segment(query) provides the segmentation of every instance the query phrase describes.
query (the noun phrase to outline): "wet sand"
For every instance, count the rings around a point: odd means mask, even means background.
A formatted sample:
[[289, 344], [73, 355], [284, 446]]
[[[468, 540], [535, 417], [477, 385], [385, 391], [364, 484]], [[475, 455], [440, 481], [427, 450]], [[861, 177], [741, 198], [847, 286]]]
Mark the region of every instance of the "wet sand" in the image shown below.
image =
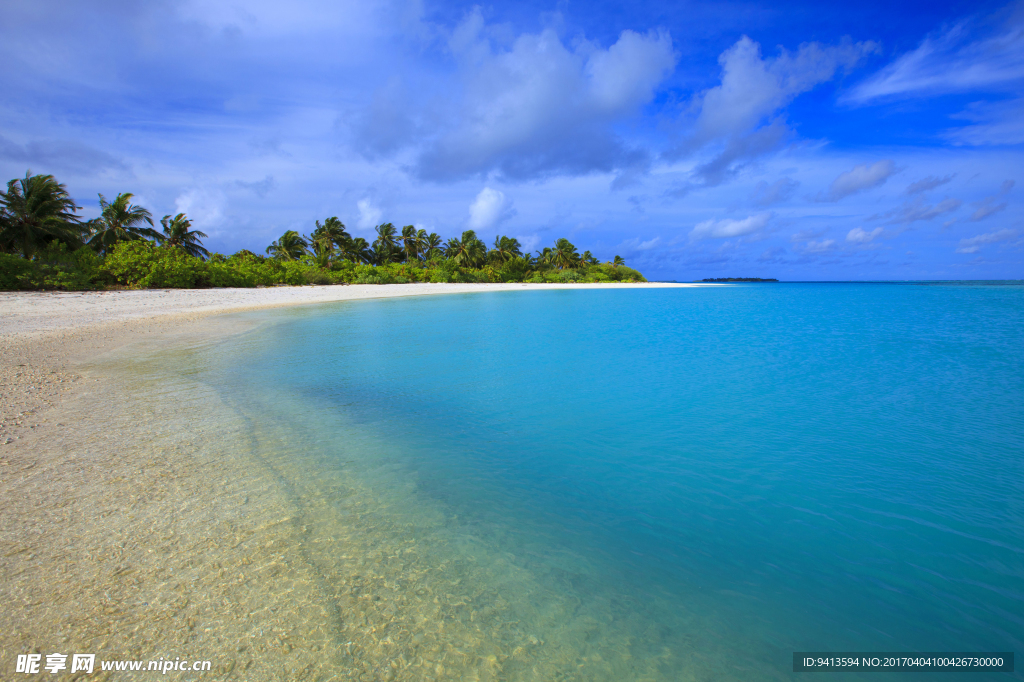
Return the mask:
[[[0, 498], [4, 507], [0, 520], [0, 678], [13, 677], [17, 654], [96, 653], [97, 660], [178, 658], [212, 661], [210, 673], [170, 673], [169, 679], [323, 680], [458, 679], [622, 679], [630, 666], [629, 643], [599, 643], [590, 656], [580, 656], [589, 623], [571, 594], [552, 593], [506, 559], [470, 545], [453, 555], [443, 532], [422, 533], [424, 527], [443, 528], [445, 521], [425, 510], [415, 516], [392, 513], [373, 489], [360, 485], [326, 461], [311, 471], [298, 462], [290, 435], [236, 412], [196, 377], [167, 375], [145, 364], [175, 363], [175, 352], [247, 329], [217, 313], [334, 300], [524, 288], [520, 285], [395, 285], [384, 286], [0, 295]], [[559, 641], [527, 628], [501, 586], [540, 605], [528, 622], [558, 627]], [[81, 679], [134, 679], [139, 673], [97, 673]], [[37, 679], [76, 679], [41, 671]], [[135, 356], [150, 358], [127, 371]]]

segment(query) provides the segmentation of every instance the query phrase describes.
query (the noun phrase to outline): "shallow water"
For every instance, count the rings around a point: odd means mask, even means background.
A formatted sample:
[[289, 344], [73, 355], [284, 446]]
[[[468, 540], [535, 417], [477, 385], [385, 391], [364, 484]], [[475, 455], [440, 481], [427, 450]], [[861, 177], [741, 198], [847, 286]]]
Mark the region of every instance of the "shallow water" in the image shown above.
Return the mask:
[[1024, 616], [1024, 286], [824, 284], [643, 290], [507, 292], [345, 303], [238, 316], [265, 324], [251, 332], [164, 359], [156, 373], [184, 374], [212, 389], [244, 425], [233, 446], [273, 470], [275, 489], [295, 506], [298, 532], [289, 548], [315, 569], [303, 578], [331, 608], [311, 609], [300, 624], [331, 640], [326, 663], [338, 679], [790, 680], [793, 651], [1011, 651], [1020, 648]]

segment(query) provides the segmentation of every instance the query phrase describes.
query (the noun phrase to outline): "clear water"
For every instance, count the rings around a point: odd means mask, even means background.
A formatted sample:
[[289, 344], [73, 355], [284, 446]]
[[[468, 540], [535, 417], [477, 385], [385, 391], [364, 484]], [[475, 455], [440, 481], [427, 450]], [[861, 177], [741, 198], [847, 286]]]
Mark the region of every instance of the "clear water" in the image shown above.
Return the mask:
[[[422, 540], [432, 566], [464, 566], [446, 589], [451, 624], [432, 637], [493, 619], [482, 632], [495, 647], [466, 635], [458, 655], [483, 678], [490, 669], [497, 679], [792, 679], [792, 651], [1020, 651], [1024, 633], [1024, 286], [974, 285], [810, 284], [638, 290], [530, 291], [368, 301], [257, 314], [270, 323], [209, 350], [202, 374], [252, 420], [254, 432], [274, 426], [277, 440], [289, 440], [303, 485], [296, 495], [315, 495], [320, 472], [341, 472], [371, 490], [389, 529], [402, 528], [403, 543]], [[402, 591], [408, 564], [397, 564], [390, 589]]]

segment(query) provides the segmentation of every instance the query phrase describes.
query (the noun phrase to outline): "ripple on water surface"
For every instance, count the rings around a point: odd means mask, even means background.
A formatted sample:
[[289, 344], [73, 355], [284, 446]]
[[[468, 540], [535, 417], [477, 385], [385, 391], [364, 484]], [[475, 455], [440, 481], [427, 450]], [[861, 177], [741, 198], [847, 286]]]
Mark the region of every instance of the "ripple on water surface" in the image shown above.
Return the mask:
[[321, 599], [328, 609], [311, 609], [300, 628], [323, 631], [325, 662], [336, 675], [407, 679], [790, 679], [792, 651], [1006, 651], [1019, 648], [1024, 600], [1023, 413], [1024, 288], [1008, 286], [801, 285], [636, 291], [519, 292], [361, 302], [249, 315], [266, 323], [255, 331], [163, 363], [160, 372], [189, 372], [211, 387], [245, 429], [235, 454], [261, 463], [296, 514], [288, 544], [273, 551], [311, 567], [294, 599]]

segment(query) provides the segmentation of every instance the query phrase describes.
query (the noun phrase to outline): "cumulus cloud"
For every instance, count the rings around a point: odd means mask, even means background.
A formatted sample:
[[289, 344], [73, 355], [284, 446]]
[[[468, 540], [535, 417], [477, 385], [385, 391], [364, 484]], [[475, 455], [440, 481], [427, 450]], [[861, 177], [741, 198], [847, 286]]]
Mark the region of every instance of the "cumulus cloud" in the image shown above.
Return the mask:
[[851, 91], [845, 101], [863, 103], [882, 98], [940, 94], [1012, 87], [1024, 77], [1024, 28], [1019, 17], [997, 35], [974, 39], [970, 23], [960, 23], [939, 36], [926, 38], [915, 50], [905, 54]]
[[485, 186], [479, 193], [469, 208], [469, 217], [468, 226], [475, 230], [485, 230], [493, 228], [514, 215], [514, 210], [511, 202], [502, 191], [493, 189]]
[[738, 220], [734, 219], [708, 220], [697, 224], [690, 233], [690, 239], [721, 238], [729, 238], [743, 236], [756, 232], [765, 227], [772, 216], [772, 213], [762, 213]]
[[926, 192], [936, 188], [949, 182], [955, 177], [954, 173], [941, 178], [934, 176], [928, 176], [920, 180], [910, 184], [906, 189], [906, 193], [911, 195]]
[[774, 149], [785, 139], [789, 131], [779, 114], [795, 97], [834, 77], [837, 71], [846, 71], [856, 65], [866, 55], [876, 50], [877, 46], [872, 42], [854, 43], [847, 39], [835, 46], [826, 46], [819, 43], [802, 44], [795, 53], [782, 49], [776, 58], [762, 58], [760, 45], [745, 36], [718, 57], [722, 72], [721, 84], [706, 91], [697, 98], [699, 110], [691, 136], [684, 146], [672, 153], [675, 158], [710, 146], [716, 147], [713, 158], [696, 169], [699, 179], [710, 185], [720, 183], [746, 161]]
[[871, 231], [867, 231], [860, 227], [849, 230], [845, 241], [856, 244], [867, 244], [883, 233], [883, 228], [879, 227]]
[[479, 8], [474, 10], [455, 32], [449, 45], [459, 64], [463, 92], [415, 164], [416, 173], [428, 180], [449, 180], [495, 171], [512, 178], [530, 178], [558, 172], [574, 174], [642, 168], [649, 164], [650, 153], [622, 142], [612, 129], [614, 123], [626, 120], [651, 100], [658, 85], [675, 66], [676, 59], [670, 35], [664, 31], [637, 32], [624, 30], [616, 42], [606, 49], [586, 40], [568, 48], [552, 29], [518, 36], [506, 50], [489, 40]]
[[982, 234], [969, 238], [961, 239], [956, 250], [957, 253], [970, 254], [978, 252], [982, 246], [990, 244], [1009, 240], [1015, 237], [1018, 233], [1014, 230], [1008, 229], [1004, 229], [994, 232]]
[[517, 235], [515, 238], [520, 242], [522, 253], [529, 253], [535, 250], [540, 243], [540, 236], [536, 234], [530, 235]]
[[807, 254], [815, 254], [824, 253], [833, 250], [836, 245], [836, 241], [832, 239], [824, 239], [820, 240], [807, 242], [802, 251]]
[[832, 183], [824, 200], [834, 202], [856, 193], [882, 185], [895, 171], [895, 164], [890, 160], [882, 160], [870, 165], [858, 165], [849, 171], [840, 174]]
[[770, 184], [765, 181], [760, 181], [751, 197], [751, 201], [755, 204], [761, 206], [769, 206], [787, 200], [793, 196], [800, 183], [790, 178], [784, 177]]
[[179, 195], [175, 200], [176, 212], [185, 213], [192, 222], [194, 228], [209, 232], [214, 236], [216, 228], [222, 224], [225, 201], [224, 195], [220, 191], [203, 188], [191, 188]]
[[971, 221], [976, 222], [984, 219], [1007, 208], [1007, 202], [998, 202], [999, 199], [1009, 193], [1015, 183], [1013, 180], [1007, 180], [1003, 182], [1000, 190], [996, 195], [987, 197], [975, 204], [977, 207], [971, 217]]
[[381, 209], [374, 204], [370, 198], [365, 198], [357, 201], [357, 208], [359, 212], [359, 217], [357, 221], [358, 227], [363, 230], [367, 230], [371, 229], [380, 223], [383, 213]]

